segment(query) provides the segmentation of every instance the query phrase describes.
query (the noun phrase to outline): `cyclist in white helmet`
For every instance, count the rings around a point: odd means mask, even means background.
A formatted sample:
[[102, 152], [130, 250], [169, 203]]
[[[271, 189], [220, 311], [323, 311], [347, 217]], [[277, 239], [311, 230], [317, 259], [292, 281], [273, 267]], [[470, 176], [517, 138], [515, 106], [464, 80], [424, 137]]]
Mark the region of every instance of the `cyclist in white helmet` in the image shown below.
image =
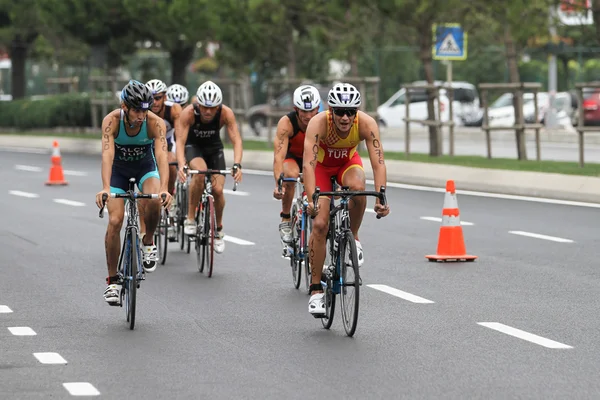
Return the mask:
[[168, 87], [166, 94], [168, 101], [179, 104], [183, 108], [187, 104], [189, 97], [189, 93], [186, 87], [182, 85], [178, 84], [173, 84]]
[[[233, 145], [234, 159], [232, 174], [236, 182], [240, 182], [242, 177], [242, 140], [233, 111], [227, 106], [222, 103], [222, 93], [220, 88], [210, 80], [200, 85], [192, 104], [184, 109], [176, 125], [177, 157], [179, 172], [179, 176], [182, 181], [186, 179], [183, 168], [187, 164], [192, 169], [225, 169], [226, 165], [223, 150], [223, 143], [220, 137], [221, 127], [226, 126], [229, 137]], [[217, 227], [217, 234], [215, 238], [215, 252], [222, 253], [225, 247], [222, 222], [225, 203], [223, 191], [225, 176], [221, 175], [214, 175], [212, 185], [212, 192], [214, 197]], [[195, 210], [204, 189], [204, 175], [194, 175], [189, 190], [189, 203], [187, 217], [184, 223], [184, 233], [188, 235], [196, 235], [196, 224], [194, 220]]]
[[[365, 176], [361, 158], [357, 149], [360, 142], [365, 139], [374, 176], [375, 190], [386, 185], [387, 181], [384, 153], [375, 119], [358, 109], [361, 105], [361, 94], [352, 84], [340, 83], [333, 86], [328, 95], [329, 110], [318, 114], [310, 121], [306, 133], [303, 162], [304, 171], [303, 176], [309, 204], [307, 212], [315, 217], [309, 241], [310, 251], [310, 263], [312, 270], [311, 296], [309, 300], [309, 312], [316, 318], [322, 317], [325, 312], [323, 293], [320, 281], [325, 258], [326, 246], [326, 235], [328, 230], [330, 199], [322, 196], [316, 206], [311, 202], [315, 187], [319, 186], [321, 191], [332, 191], [332, 184], [329, 178], [335, 176], [339, 185], [347, 186], [352, 190], [365, 190]], [[358, 233], [366, 207], [366, 197], [359, 196], [354, 198], [350, 205], [350, 225], [356, 241], [359, 267], [364, 263], [363, 251], [359, 240]], [[382, 206], [377, 199], [374, 209], [376, 214], [383, 217], [389, 214], [389, 205]]]
[[321, 103], [320, 92], [312, 85], [301, 85], [293, 92], [293, 102], [294, 110], [281, 118], [278, 123], [274, 145], [274, 154], [273, 171], [276, 185], [273, 195], [276, 199], [282, 200], [282, 208], [280, 214], [281, 222], [279, 226], [279, 232], [283, 247], [283, 257], [289, 257], [288, 250], [292, 237], [292, 232], [290, 210], [295, 191], [295, 182], [285, 182], [280, 194], [277, 182], [282, 171], [285, 177], [298, 177], [302, 169], [305, 133], [309, 122], [318, 112]]
[[[177, 162], [173, 149], [175, 132], [175, 124], [181, 113], [182, 109], [181, 105], [167, 100], [167, 85], [162, 81], [158, 79], [154, 79], [147, 82], [146, 85], [152, 93], [154, 100], [151, 111], [155, 114], [164, 119], [167, 130], [166, 136], [168, 148], [168, 162]], [[177, 169], [173, 166], [169, 166], [169, 183], [168, 187], [169, 193], [174, 194], [175, 181], [177, 177]], [[169, 237], [172, 241], [175, 237], [175, 233], [173, 229], [169, 229]], [[174, 202], [172, 202], [169, 212], [173, 213]]]

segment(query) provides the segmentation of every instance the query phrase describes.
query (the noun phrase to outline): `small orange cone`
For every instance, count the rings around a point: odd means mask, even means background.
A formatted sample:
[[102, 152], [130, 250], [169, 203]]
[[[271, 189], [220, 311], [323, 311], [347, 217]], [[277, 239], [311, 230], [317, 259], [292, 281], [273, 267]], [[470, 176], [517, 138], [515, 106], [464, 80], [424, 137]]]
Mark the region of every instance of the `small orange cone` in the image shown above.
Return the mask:
[[446, 186], [446, 191], [443, 208], [442, 217], [442, 225], [440, 228], [437, 251], [437, 255], [427, 255], [426, 258], [432, 262], [437, 261], [446, 262], [473, 261], [478, 257], [466, 254], [466, 251], [461, 223], [460, 222], [460, 215], [455, 190], [455, 185], [453, 180], [448, 180]]
[[50, 169], [49, 178], [45, 185], [66, 185], [69, 183], [64, 179], [64, 175], [61, 162], [61, 158], [59, 146], [57, 141], [53, 141], [53, 150], [51, 160], [52, 165]]

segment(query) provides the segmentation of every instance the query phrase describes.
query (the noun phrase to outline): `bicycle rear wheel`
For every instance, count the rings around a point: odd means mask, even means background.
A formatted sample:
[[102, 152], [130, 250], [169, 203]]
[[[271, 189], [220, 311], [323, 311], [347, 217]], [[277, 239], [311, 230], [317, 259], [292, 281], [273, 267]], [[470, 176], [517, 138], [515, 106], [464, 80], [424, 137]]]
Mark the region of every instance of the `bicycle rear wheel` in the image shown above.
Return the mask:
[[303, 263], [303, 259], [300, 257], [300, 253], [302, 250], [300, 247], [300, 237], [297, 235], [300, 230], [298, 224], [302, 223], [301, 222], [298, 217], [298, 207], [296, 202], [294, 202], [292, 208], [291, 212], [292, 224], [291, 228], [292, 230], [292, 244], [291, 242], [292, 253], [290, 256], [290, 262], [292, 273], [293, 284], [296, 290], [299, 288], [301, 280]]
[[356, 245], [354, 237], [352, 233], [347, 231], [340, 245], [341, 253], [340, 251], [341, 277], [342, 288], [340, 292], [342, 317], [344, 328], [348, 336], [353, 336], [355, 332], [357, 324], [359, 309], [360, 280], [359, 275], [358, 259]]
[[207, 199], [205, 214], [204, 235], [204, 243], [203, 248], [204, 258], [206, 262], [206, 271], [207, 277], [211, 277], [213, 272], [214, 258], [214, 242], [216, 231], [216, 214], [214, 206], [214, 200], [210, 195]]
[[333, 290], [333, 282], [328, 278], [326, 282], [327, 286], [324, 291], [325, 313], [325, 317], [321, 318], [322, 325], [326, 329], [330, 329], [334, 319], [335, 312], [336, 298], [336, 294]]
[[161, 265], [165, 264], [167, 256], [168, 236], [168, 232], [169, 224], [166, 211], [162, 206], [161, 208], [160, 217], [158, 225], [155, 231], [154, 238], [155, 243], [157, 244], [157, 248], [159, 257], [159, 261]]
[[305, 281], [305, 289], [307, 294], [310, 295], [311, 273], [311, 267], [309, 257], [310, 252], [309, 249], [309, 245], [310, 235], [312, 231], [312, 218], [309, 217], [308, 214], [304, 214], [303, 218], [305, 218], [305, 230], [301, 233], [304, 237], [303, 242], [303, 247], [299, 250], [304, 253], [303, 258], [304, 262], [303, 262]]

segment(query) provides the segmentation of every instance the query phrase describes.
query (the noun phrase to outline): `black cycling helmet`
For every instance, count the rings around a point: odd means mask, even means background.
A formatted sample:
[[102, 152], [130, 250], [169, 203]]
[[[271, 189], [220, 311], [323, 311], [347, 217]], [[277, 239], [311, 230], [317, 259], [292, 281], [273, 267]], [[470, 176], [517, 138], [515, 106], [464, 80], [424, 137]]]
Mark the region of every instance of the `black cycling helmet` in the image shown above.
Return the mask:
[[139, 110], [149, 110], [152, 106], [154, 99], [151, 91], [146, 85], [136, 80], [130, 80], [126, 86], [123, 89], [121, 93], [121, 99], [127, 107]]

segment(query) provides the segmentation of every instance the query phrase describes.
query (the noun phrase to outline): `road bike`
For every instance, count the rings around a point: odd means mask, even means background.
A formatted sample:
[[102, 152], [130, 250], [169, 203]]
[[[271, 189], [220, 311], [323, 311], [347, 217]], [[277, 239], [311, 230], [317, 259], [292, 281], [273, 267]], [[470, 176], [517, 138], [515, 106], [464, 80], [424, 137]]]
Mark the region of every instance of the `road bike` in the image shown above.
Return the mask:
[[[204, 175], [204, 189], [195, 213], [196, 230], [196, 234], [192, 236], [188, 236], [187, 247], [189, 254], [190, 244], [191, 240], [195, 242], [195, 248], [197, 255], [198, 272], [203, 273], [206, 264], [206, 273], [208, 277], [212, 277], [214, 260], [214, 239], [217, 232], [216, 217], [216, 213], [214, 205], [214, 200], [212, 192], [212, 175], [224, 175], [231, 174], [232, 169], [217, 170], [213, 169], [201, 170], [192, 170], [185, 166], [184, 171], [188, 176], [198, 174]], [[236, 191], [238, 183], [234, 181], [233, 191]]]
[[[361, 283], [359, 271], [357, 250], [354, 236], [350, 228], [349, 203], [354, 196], [372, 196], [379, 199], [381, 205], [385, 206], [387, 202], [385, 194], [385, 187], [381, 186], [379, 191], [350, 191], [348, 186], [342, 186], [340, 190], [334, 190], [330, 192], [321, 192], [318, 186], [313, 195], [313, 204], [318, 204], [319, 196], [327, 196], [331, 198], [329, 218], [329, 227], [327, 235], [327, 253], [330, 259], [321, 275], [321, 283], [324, 291], [325, 315], [320, 317], [324, 328], [329, 329], [333, 322], [335, 312], [336, 296], [340, 295], [341, 302], [340, 306], [344, 328], [348, 336], [354, 336], [357, 325], [359, 309], [360, 287]], [[335, 206], [334, 197], [340, 198], [339, 204]], [[335, 185], [335, 176], [331, 180]], [[377, 219], [381, 218], [378, 214]]]
[[[121, 198], [125, 199], [125, 207], [127, 211], [127, 221], [125, 229], [125, 234], [118, 264], [119, 283], [122, 287], [120, 294], [119, 306], [123, 307], [123, 303], [125, 303], [126, 318], [131, 330], [134, 329], [136, 313], [136, 294], [142, 280], [145, 280], [145, 273], [143, 269], [143, 263], [140, 243], [137, 199], [159, 199], [159, 194], [144, 194], [135, 192], [135, 178], [130, 178], [127, 193], [111, 193], [102, 195], [102, 207], [99, 213], [99, 217], [103, 219], [103, 210], [109, 196], [112, 198]], [[166, 195], [163, 195], [164, 202]]]

